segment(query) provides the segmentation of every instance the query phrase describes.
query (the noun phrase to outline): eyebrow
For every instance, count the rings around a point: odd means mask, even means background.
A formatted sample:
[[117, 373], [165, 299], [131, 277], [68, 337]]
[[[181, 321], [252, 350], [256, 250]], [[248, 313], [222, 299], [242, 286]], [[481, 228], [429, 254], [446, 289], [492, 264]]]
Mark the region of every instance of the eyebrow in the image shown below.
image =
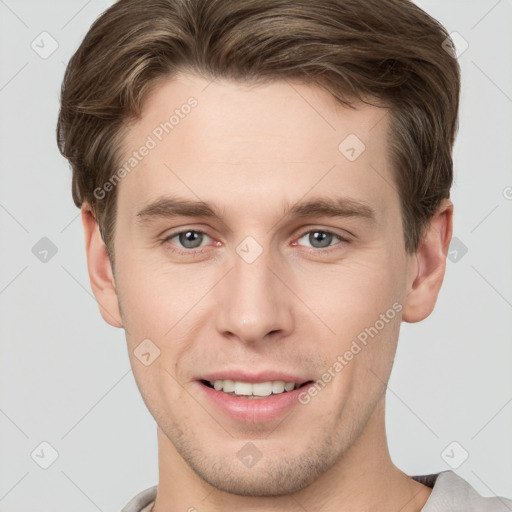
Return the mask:
[[[345, 197], [329, 198], [323, 197], [297, 203], [292, 205], [286, 204], [283, 211], [283, 218], [299, 218], [317, 216], [347, 218], [354, 217], [376, 223], [376, 211], [368, 205], [360, 201]], [[136, 214], [137, 219], [139, 224], [146, 224], [157, 218], [172, 218], [177, 216], [213, 218], [222, 221], [223, 214], [216, 206], [207, 202], [191, 200], [175, 197], [162, 197], [146, 206]]]

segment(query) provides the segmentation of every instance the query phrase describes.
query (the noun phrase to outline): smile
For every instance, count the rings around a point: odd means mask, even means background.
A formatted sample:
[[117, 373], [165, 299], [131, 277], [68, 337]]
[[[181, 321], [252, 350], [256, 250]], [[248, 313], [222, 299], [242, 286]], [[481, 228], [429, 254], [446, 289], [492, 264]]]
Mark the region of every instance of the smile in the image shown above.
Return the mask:
[[294, 382], [270, 381], [255, 383], [227, 380], [203, 380], [196, 381], [206, 401], [223, 414], [239, 422], [248, 423], [260, 423], [270, 421], [280, 417], [287, 413], [295, 406], [300, 403], [298, 399], [300, 394], [310, 386], [314, 381], [308, 381], [298, 385]]
[[289, 392], [301, 386], [301, 385], [294, 382], [276, 381], [271, 381], [254, 383], [229, 380], [217, 380], [213, 381], [203, 381], [206, 385], [211, 387], [216, 390], [236, 396], [242, 396], [258, 398], [269, 397], [267, 396]]

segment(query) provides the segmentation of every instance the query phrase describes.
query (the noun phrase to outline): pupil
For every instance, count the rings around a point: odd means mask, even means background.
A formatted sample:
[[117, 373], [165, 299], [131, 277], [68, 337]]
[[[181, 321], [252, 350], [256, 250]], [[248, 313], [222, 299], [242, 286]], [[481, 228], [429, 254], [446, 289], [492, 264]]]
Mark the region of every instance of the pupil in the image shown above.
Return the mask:
[[199, 246], [200, 244], [200, 239], [198, 245], [197, 242], [198, 238], [199, 240], [200, 234], [194, 231], [189, 231], [184, 233], [180, 234], [180, 242], [184, 247], [189, 248], [195, 248]]
[[[325, 247], [329, 246], [331, 239], [332, 235], [324, 232], [314, 232], [310, 234], [310, 244], [311, 242], [314, 247]], [[314, 246], [316, 245], [312, 242], [320, 242], [320, 245]], [[318, 237], [316, 236], [319, 235]]]

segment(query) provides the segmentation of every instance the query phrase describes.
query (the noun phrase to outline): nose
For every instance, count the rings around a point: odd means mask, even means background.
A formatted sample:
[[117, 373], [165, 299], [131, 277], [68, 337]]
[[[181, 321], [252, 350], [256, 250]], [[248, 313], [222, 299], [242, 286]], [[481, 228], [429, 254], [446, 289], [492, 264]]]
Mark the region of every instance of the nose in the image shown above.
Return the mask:
[[292, 300], [293, 296], [284, 284], [287, 276], [282, 276], [270, 256], [269, 251], [265, 249], [255, 261], [249, 262], [235, 252], [232, 270], [227, 274], [217, 288], [217, 302], [220, 306], [216, 319], [218, 332], [222, 335], [237, 339], [245, 343], [253, 344], [265, 339], [287, 336], [292, 330], [293, 323], [292, 308]]

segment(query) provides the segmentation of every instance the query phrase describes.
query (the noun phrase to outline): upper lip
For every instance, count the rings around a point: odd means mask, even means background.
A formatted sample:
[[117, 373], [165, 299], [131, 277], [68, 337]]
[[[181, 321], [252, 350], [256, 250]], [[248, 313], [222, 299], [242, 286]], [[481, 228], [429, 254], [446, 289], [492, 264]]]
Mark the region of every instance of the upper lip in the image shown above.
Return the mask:
[[257, 383], [275, 381], [294, 382], [299, 386], [313, 379], [280, 371], [267, 370], [256, 372], [252, 372], [250, 373], [245, 370], [225, 370], [202, 375], [196, 380], [206, 380], [214, 383], [217, 380], [229, 380], [242, 382]]

